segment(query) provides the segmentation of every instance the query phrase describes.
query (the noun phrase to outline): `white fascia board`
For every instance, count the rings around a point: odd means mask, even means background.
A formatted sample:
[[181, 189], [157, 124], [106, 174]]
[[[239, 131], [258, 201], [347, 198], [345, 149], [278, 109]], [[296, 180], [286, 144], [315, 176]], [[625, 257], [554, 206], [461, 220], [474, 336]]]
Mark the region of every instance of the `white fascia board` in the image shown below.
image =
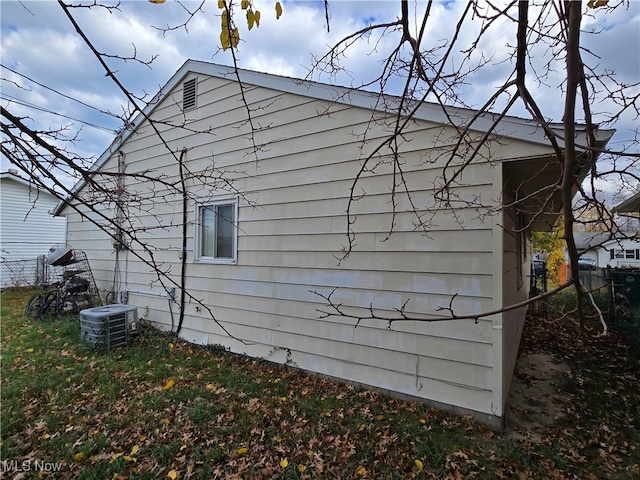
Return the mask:
[[640, 191], [626, 200], [615, 206], [613, 210], [617, 213], [635, 213], [640, 210]]

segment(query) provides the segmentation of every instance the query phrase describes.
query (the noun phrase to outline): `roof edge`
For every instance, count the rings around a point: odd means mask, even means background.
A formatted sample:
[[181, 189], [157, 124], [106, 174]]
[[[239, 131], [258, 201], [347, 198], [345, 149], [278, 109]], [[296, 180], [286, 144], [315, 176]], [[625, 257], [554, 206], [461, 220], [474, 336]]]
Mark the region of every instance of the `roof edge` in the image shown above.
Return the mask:
[[5, 172], [0, 172], [0, 180], [10, 180], [27, 187], [32, 190], [37, 191], [39, 195], [44, 194], [49, 196], [55, 199], [60, 197], [52, 193], [46, 189], [40, 187], [34, 183], [24, 178], [9, 171]]
[[[110, 145], [91, 166], [90, 171], [95, 173], [124, 144], [137, 128], [178, 84], [190, 73], [206, 75], [240, 82], [284, 92], [357, 107], [391, 113], [397, 113], [398, 108], [403, 104], [406, 114], [412, 113], [414, 118], [436, 123], [464, 127], [473, 119], [472, 130], [482, 132], [492, 131], [493, 135], [549, 146], [549, 140], [543, 128], [535, 121], [512, 116], [503, 116], [489, 112], [478, 115], [478, 111], [459, 107], [445, 107], [445, 112], [440, 104], [423, 102], [419, 104], [417, 100], [403, 102], [401, 97], [312, 81], [243, 69], [188, 58], [134, 119], [126, 129], [118, 133]], [[599, 143], [605, 145], [616, 130], [595, 130]], [[586, 126], [577, 124], [578, 130], [577, 143], [584, 149], [587, 144]], [[561, 139], [562, 125], [555, 123], [550, 126]], [[73, 194], [82, 189], [85, 181], [81, 179], [72, 189]], [[55, 216], [59, 214], [66, 204], [66, 200], [62, 200], [54, 211]]]

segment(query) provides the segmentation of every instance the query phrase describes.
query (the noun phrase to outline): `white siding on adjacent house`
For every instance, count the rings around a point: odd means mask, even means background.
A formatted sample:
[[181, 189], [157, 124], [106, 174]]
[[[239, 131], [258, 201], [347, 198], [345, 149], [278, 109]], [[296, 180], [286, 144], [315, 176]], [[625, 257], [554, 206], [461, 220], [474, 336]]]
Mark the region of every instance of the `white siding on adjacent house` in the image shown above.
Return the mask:
[[[606, 242], [602, 247], [597, 249], [597, 266], [603, 267], [608, 266], [615, 268], [619, 267], [634, 268], [640, 267], [640, 240], [636, 239], [621, 239], [617, 240]], [[586, 255], [590, 255], [589, 251]]]
[[[600, 268], [636, 268], [640, 267], [640, 239], [635, 232], [621, 232], [618, 238], [611, 239], [609, 234], [605, 232], [582, 232], [576, 233], [578, 248], [581, 257], [589, 258], [594, 262], [592, 266]], [[565, 262], [568, 262], [568, 255], [565, 251]]]
[[66, 223], [65, 218], [56, 218], [50, 213], [56, 206], [59, 199], [46, 192], [39, 191], [23, 179], [17, 178], [12, 174], [3, 173], [0, 182], [0, 244], [2, 261], [29, 259], [34, 259], [41, 255], [47, 254], [51, 246], [55, 244], [65, 243]]

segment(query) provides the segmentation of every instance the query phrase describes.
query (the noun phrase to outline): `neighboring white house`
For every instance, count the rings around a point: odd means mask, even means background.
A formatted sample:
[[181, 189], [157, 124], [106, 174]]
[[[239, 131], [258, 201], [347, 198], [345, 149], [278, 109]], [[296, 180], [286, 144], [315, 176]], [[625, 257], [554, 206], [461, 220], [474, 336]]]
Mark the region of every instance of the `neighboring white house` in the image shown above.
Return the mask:
[[[451, 177], [496, 118], [491, 115], [480, 116], [463, 154], [444, 170], [444, 161], [461, 134], [450, 122], [462, 125], [477, 112], [453, 108], [445, 115], [438, 105], [424, 104], [417, 109], [407, 129], [398, 140], [403, 172], [418, 218], [401, 183], [389, 150], [382, 149], [357, 183], [350, 211], [356, 215], [348, 225], [346, 213], [351, 189], [367, 155], [393, 132], [399, 99], [312, 82], [241, 70], [242, 92], [233, 68], [189, 60], [166, 84], [130, 129], [118, 138], [94, 165], [94, 172], [163, 172], [165, 186], [122, 177], [122, 192], [135, 193], [140, 205], [127, 205], [131, 233], [153, 246], [153, 259], [178, 287], [174, 293], [143, 260], [150, 258], [135, 241], [124, 249], [116, 228], [109, 237], [86, 217], [103, 224], [106, 208], [80, 214], [68, 204], [61, 204], [56, 212], [68, 218], [68, 243], [87, 253], [100, 289], [120, 292], [144, 317], [167, 329], [178, 322], [180, 286], [202, 302], [186, 299], [181, 336], [192, 342], [221, 344], [241, 353], [294, 364], [308, 370], [418, 398], [495, 423], [502, 421], [525, 316], [525, 307], [488, 315], [478, 320], [404, 321], [391, 325], [379, 320], [359, 321], [334, 315], [323, 318], [319, 310], [329, 310], [322, 298], [336, 288], [332, 298], [352, 314], [366, 316], [371, 309], [384, 316], [397, 316], [402, 305], [406, 314], [446, 320], [450, 301], [457, 316], [495, 311], [527, 299], [529, 280], [528, 228], [541, 229], [552, 224], [560, 208], [559, 196], [549, 197], [557, 180], [559, 163], [542, 130], [533, 123], [514, 117], [503, 118], [479, 156], [455, 180], [448, 208], [437, 209], [434, 193], [445, 173]], [[180, 185], [179, 156], [186, 172], [202, 172], [212, 183], [188, 180], [186, 254], [182, 253], [183, 197], [170, 184]], [[356, 236], [353, 252], [338, 263], [348, 228]], [[606, 144], [613, 131], [598, 130], [599, 146]], [[414, 226], [419, 218], [428, 223], [428, 235]], [[162, 142], [144, 117], [156, 119]], [[225, 182], [211, 172], [214, 166], [224, 172]], [[89, 187], [79, 183], [75, 191], [81, 196]], [[182, 258], [186, 260], [184, 285], [181, 279]], [[536, 216], [542, 202], [549, 208]], [[395, 204], [390, 191], [396, 185]]]
[[612, 238], [612, 234], [608, 232], [582, 232], [574, 234], [577, 249], [580, 254], [581, 263], [592, 266], [603, 268], [608, 266], [613, 268], [622, 267], [636, 267], [640, 266], [640, 239], [633, 232], [625, 233], [622, 232]]
[[[35, 279], [35, 261], [38, 256], [47, 254], [52, 245], [66, 242], [66, 219], [56, 218], [52, 214], [60, 199], [48, 192], [38, 189], [27, 180], [19, 176], [17, 171], [0, 172], [0, 262], [2, 266], [2, 287], [10, 286], [14, 281], [19, 284], [31, 284]], [[17, 262], [31, 259], [31, 263]]]
[[613, 240], [604, 244], [602, 249], [599, 250], [599, 262], [602, 262], [601, 265], [613, 267], [640, 267], [640, 238], [629, 238]]

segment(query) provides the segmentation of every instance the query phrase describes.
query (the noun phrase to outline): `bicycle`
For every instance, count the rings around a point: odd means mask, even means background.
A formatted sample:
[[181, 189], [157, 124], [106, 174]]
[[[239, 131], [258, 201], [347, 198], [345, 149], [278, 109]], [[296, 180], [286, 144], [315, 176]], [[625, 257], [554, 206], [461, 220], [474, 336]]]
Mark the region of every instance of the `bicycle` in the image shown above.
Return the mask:
[[45, 292], [34, 294], [28, 301], [25, 307], [25, 317], [41, 320], [44, 315], [50, 313], [54, 314], [58, 316], [65, 313], [76, 313], [85, 308], [90, 308], [93, 304], [93, 300], [89, 290], [89, 281], [77, 275], [82, 271], [68, 271], [63, 274], [63, 280], [52, 284], [41, 284]]

